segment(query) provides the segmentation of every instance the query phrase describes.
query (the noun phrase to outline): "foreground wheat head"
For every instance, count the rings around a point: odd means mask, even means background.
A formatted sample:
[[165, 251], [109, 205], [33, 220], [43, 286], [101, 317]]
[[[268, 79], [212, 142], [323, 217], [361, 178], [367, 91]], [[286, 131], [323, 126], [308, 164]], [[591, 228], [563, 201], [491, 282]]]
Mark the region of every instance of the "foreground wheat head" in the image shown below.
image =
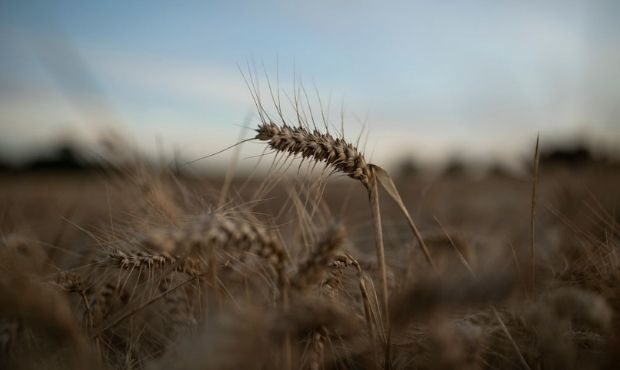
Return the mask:
[[272, 122], [263, 122], [256, 130], [257, 134], [254, 139], [266, 141], [271, 148], [277, 151], [294, 155], [300, 155], [303, 159], [310, 158], [317, 162], [323, 162], [334, 169], [360, 181], [365, 187], [369, 187], [373, 176], [371, 168], [367, 163], [362, 153], [353, 145], [340, 138], [335, 138], [328, 133], [322, 133], [315, 129], [311, 131], [303, 126], [292, 127], [285, 124], [281, 126]]

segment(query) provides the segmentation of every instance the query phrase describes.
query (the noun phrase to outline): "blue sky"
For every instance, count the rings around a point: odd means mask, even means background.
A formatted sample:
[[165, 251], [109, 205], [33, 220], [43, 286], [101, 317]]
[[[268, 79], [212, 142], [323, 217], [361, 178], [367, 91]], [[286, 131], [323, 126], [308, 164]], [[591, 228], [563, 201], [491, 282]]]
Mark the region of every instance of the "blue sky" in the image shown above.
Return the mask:
[[[345, 114], [345, 132], [354, 140], [365, 124], [370, 133], [365, 151], [377, 161], [388, 161], [408, 153], [429, 161], [462, 152], [469, 156], [510, 158], [529, 150], [537, 131], [547, 140], [581, 133], [602, 142], [620, 138], [620, 3], [616, 1], [443, 1], [439, 2], [301, 1], [205, 1], [168, 2], [4, 1], [0, 5], [0, 142], [5, 152], [22, 153], [66, 135], [85, 141], [92, 140], [105, 126], [113, 126], [146, 151], [180, 152], [186, 159], [205, 155], [235, 141], [246, 116], [253, 111], [250, 95], [237, 66], [255, 61], [264, 84], [263, 68], [273, 82], [277, 74], [284, 92], [292, 95], [294, 76], [304, 81], [316, 110], [315, 84], [325, 109], [330, 100], [330, 117], [338, 124], [341, 106]], [[259, 150], [258, 146], [248, 146], [248, 155]], [[227, 160], [229, 152], [214, 160]]]

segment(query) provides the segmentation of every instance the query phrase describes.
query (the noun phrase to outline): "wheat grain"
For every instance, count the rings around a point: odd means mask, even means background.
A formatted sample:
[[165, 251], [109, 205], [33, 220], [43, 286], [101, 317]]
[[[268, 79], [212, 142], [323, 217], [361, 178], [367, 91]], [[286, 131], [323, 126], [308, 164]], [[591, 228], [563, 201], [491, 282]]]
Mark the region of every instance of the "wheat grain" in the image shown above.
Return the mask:
[[311, 131], [301, 126], [292, 127], [285, 124], [281, 125], [271, 122], [263, 122], [256, 130], [257, 134], [254, 139], [268, 142], [269, 147], [277, 151], [294, 155], [299, 155], [304, 159], [311, 158], [315, 161], [325, 163], [335, 170], [345, 173], [350, 177], [360, 181], [365, 187], [369, 188], [372, 177], [372, 171], [361, 152], [353, 145], [340, 138], [334, 138], [330, 133], [322, 133], [317, 130]]
[[185, 273], [191, 276], [197, 276], [203, 274], [207, 269], [207, 263], [202, 259], [197, 257], [191, 256], [184, 258], [178, 258], [165, 253], [160, 254], [144, 251], [125, 251], [118, 249], [110, 251], [107, 255], [107, 259], [120, 268], [130, 270], [148, 270], [159, 269], [164, 272], [168, 267], [172, 270]]
[[256, 256], [266, 261], [275, 271], [281, 284], [284, 280], [288, 255], [277, 234], [257, 221], [242, 215], [231, 216], [220, 212], [192, 217], [176, 227], [155, 228], [135, 237], [132, 243], [124, 242], [111, 246], [105, 256], [94, 262], [105, 265], [110, 264], [126, 270], [143, 270], [178, 271], [194, 276], [202, 275], [217, 263], [224, 266], [230, 261], [244, 262], [251, 256]]

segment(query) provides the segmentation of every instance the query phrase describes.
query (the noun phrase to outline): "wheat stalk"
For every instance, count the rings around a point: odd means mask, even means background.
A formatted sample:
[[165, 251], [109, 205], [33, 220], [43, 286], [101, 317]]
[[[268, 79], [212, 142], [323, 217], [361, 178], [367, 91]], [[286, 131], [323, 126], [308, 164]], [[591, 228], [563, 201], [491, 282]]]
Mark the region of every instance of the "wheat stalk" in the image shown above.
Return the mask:
[[[315, 128], [310, 130], [306, 120], [301, 117], [297, 96], [295, 99], [298, 122], [297, 126], [288, 125], [284, 119], [280, 103], [273, 99], [279, 116], [282, 120], [282, 124], [278, 124], [271, 120], [264, 110], [259, 95], [259, 91], [253, 79], [251, 83], [246, 80], [258, 110], [261, 122], [256, 130], [256, 135], [253, 139], [267, 142], [268, 147], [277, 152], [284, 153], [294, 157], [301, 156], [302, 160], [309, 159], [317, 163], [324, 163], [335, 172], [340, 172], [361, 182], [368, 192], [371, 211], [375, 233], [376, 252], [381, 274], [383, 308], [387, 319], [389, 307], [387, 272], [379, 203], [379, 185], [381, 185], [396, 202], [406, 218], [423, 251], [429, 263], [433, 265], [431, 257], [419, 232], [408, 212], [390, 176], [381, 167], [368, 163], [360, 150], [354, 145], [348, 142], [343, 138], [336, 138], [329, 133], [325, 117], [323, 121], [327, 132], [321, 132]], [[389, 362], [389, 321], [386, 321], [387, 332], [386, 353], [386, 363]], [[308, 105], [313, 123], [311, 108]]]
[[533, 164], [532, 187], [530, 217], [530, 239], [531, 277], [532, 291], [534, 292], [536, 288], [536, 261], [535, 238], [535, 225], [536, 203], [537, 185], [539, 168], [540, 154], [539, 149], [540, 135], [538, 135], [536, 141]]

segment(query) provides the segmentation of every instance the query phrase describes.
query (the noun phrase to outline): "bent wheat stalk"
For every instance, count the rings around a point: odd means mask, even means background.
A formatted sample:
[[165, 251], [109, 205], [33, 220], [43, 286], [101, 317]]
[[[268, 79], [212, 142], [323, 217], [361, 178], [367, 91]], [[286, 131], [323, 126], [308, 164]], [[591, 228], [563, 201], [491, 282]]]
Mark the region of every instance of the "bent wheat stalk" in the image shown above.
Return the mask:
[[[269, 83], [269, 91], [281, 122], [277, 123], [269, 117], [261, 102], [258, 84], [253, 78], [248, 79], [243, 75], [257, 108], [261, 123], [256, 130], [256, 135], [253, 139], [266, 142], [269, 147], [276, 152], [286, 154], [290, 157], [301, 157], [317, 163], [323, 163], [334, 172], [342, 173], [361, 182], [368, 191], [369, 200], [375, 232], [376, 250], [381, 276], [383, 303], [386, 319], [389, 311], [389, 303], [387, 276], [379, 202], [379, 184], [383, 187], [390, 196], [398, 205], [420, 245], [429, 264], [434, 267], [431, 257], [421, 236], [401, 198], [391, 178], [383, 168], [367, 162], [362, 152], [354, 145], [348, 142], [344, 138], [332, 136], [329, 132], [327, 121], [322, 114], [325, 132], [321, 132], [317, 129], [309, 102], [306, 95], [310, 117], [314, 129], [311, 129], [303, 107], [299, 105], [299, 92], [295, 91], [294, 106], [297, 117], [297, 125], [291, 125], [287, 124], [282, 112], [279, 96], [275, 97]], [[389, 363], [389, 338], [386, 342], [386, 364]], [[389, 321], [386, 321], [387, 331], [389, 337]], [[244, 142], [251, 139], [247, 139], [236, 144]], [[305, 90], [301, 87], [305, 95]]]
[[270, 148], [278, 152], [286, 153], [290, 156], [301, 156], [302, 158], [324, 163], [334, 171], [343, 173], [361, 182], [369, 192], [369, 197], [376, 235], [377, 257], [380, 266], [385, 313], [388, 311], [387, 271], [385, 261], [381, 222], [379, 212], [378, 183], [382, 186], [390, 196], [396, 202], [406, 218], [425, 255], [428, 262], [433, 266], [433, 262], [422, 238], [403, 202], [391, 178], [384, 169], [376, 165], [367, 163], [362, 153], [352, 144], [341, 138], [335, 138], [329, 133], [322, 133], [315, 129], [311, 130], [302, 124], [294, 127], [286, 124], [279, 124], [269, 121], [264, 121], [258, 127], [254, 139], [265, 141]]
[[378, 165], [367, 163], [362, 153], [352, 144], [341, 138], [334, 138], [330, 133], [323, 133], [316, 130], [310, 130], [302, 125], [293, 127], [286, 124], [279, 125], [273, 122], [264, 122], [255, 130], [258, 134], [253, 138], [262, 141], [266, 141], [268, 146], [278, 152], [286, 153], [293, 156], [300, 156], [304, 159], [309, 158], [317, 162], [323, 162], [335, 172], [341, 172], [352, 178], [356, 179], [364, 185], [372, 198], [373, 188], [378, 188], [374, 181], [375, 179], [398, 205], [422, 249], [429, 264], [434, 265], [425, 243], [403, 202], [393, 181], [387, 172]]

